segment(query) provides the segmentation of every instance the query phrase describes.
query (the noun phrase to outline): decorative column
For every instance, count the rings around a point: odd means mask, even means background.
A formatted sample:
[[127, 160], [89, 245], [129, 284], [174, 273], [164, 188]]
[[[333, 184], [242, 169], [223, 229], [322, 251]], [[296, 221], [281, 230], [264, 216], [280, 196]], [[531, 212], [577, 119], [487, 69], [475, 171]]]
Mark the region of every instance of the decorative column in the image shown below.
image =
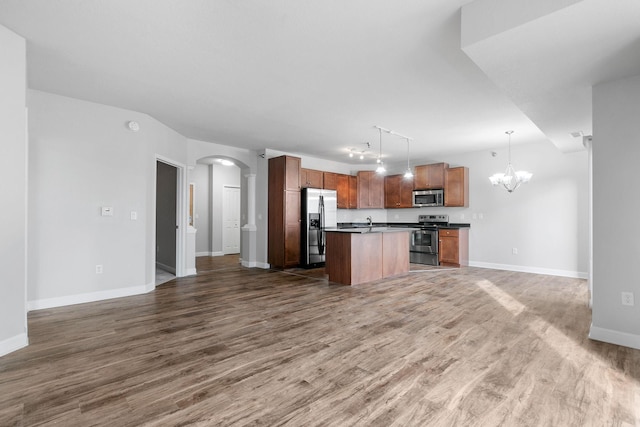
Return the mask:
[[241, 249], [242, 265], [246, 267], [256, 267], [256, 233], [257, 229], [255, 221], [255, 184], [256, 174], [248, 174], [244, 176], [247, 178], [247, 224], [243, 225], [242, 230], [242, 245]]
[[255, 218], [255, 184], [256, 174], [248, 174], [244, 176], [247, 178], [247, 204], [248, 216], [246, 226], [253, 227], [254, 231], [256, 229]]

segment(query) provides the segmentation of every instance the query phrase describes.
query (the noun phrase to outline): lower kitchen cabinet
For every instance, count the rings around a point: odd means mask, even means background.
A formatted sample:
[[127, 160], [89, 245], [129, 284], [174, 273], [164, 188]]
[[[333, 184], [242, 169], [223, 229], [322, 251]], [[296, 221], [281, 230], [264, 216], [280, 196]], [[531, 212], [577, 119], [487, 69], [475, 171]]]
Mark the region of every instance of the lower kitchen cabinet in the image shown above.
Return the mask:
[[468, 262], [469, 242], [468, 238], [469, 232], [468, 228], [462, 228], [458, 229], [440, 229], [438, 234], [439, 240], [439, 246], [438, 255], [440, 265], [454, 267], [467, 266]]

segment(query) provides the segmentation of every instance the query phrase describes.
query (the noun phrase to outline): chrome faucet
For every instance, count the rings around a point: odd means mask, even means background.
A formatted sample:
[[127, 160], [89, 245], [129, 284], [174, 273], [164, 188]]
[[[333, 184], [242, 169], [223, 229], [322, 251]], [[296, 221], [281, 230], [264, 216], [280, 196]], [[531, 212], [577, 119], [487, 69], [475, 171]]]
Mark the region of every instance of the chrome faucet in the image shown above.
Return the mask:
[[366, 218], [368, 222], [368, 224], [371, 228], [372, 224], [372, 218], [373, 217], [369, 216]]

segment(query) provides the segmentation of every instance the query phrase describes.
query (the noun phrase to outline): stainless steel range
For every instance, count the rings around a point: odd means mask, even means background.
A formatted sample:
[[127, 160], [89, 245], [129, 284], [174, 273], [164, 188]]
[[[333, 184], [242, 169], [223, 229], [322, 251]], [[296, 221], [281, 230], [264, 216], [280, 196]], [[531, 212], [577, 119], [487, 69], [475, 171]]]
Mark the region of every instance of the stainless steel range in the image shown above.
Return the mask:
[[449, 223], [449, 215], [419, 215], [417, 229], [412, 232], [410, 243], [410, 262], [415, 263], [431, 265], [439, 265], [438, 258], [438, 228]]

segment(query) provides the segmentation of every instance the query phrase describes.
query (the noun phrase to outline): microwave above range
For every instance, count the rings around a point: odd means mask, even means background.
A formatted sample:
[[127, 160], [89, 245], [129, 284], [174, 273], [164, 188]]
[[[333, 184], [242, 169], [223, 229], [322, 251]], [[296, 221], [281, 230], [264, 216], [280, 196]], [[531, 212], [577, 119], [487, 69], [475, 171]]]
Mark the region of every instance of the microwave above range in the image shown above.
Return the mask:
[[425, 207], [444, 206], [444, 193], [442, 189], [437, 190], [414, 190], [412, 195], [412, 199], [413, 207]]

